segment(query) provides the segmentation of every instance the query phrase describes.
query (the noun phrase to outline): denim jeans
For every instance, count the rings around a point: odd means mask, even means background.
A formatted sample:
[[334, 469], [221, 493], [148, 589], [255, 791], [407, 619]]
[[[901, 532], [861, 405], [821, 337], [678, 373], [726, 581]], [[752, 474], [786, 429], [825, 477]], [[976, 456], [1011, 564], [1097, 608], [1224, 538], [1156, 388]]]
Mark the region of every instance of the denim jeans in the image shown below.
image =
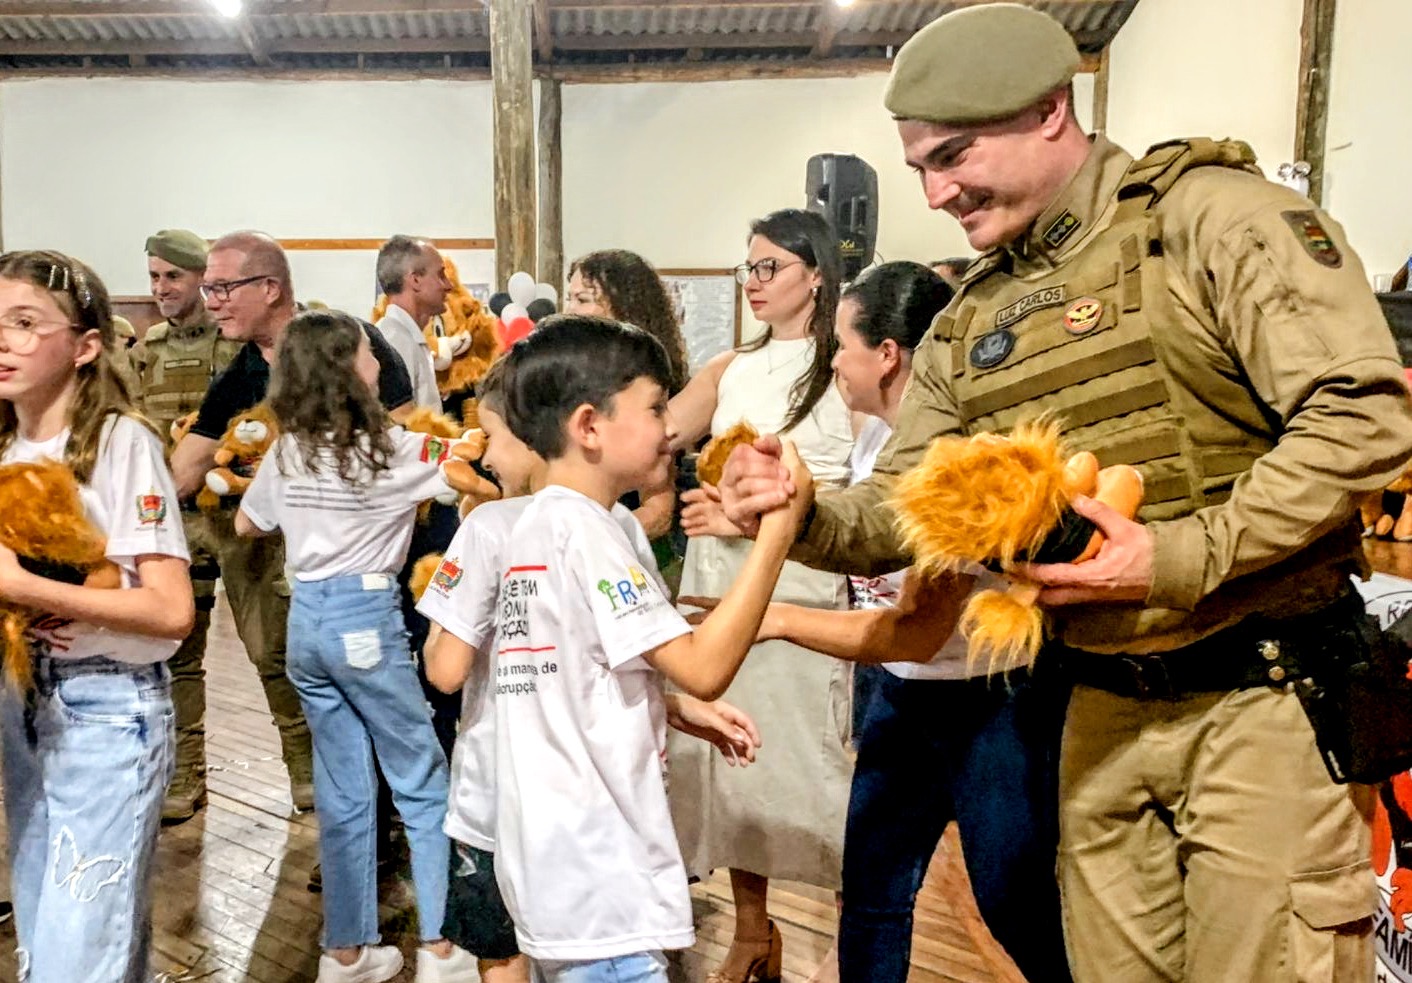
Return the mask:
[[151, 872], [163, 796], [172, 773], [174, 757], [173, 712], [166, 664], [131, 665], [100, 657], [68, 661], [41, 655], [35, 659], [35, 688], [26, 697], [7, 685], [0, 694], [0, 734], [20, 983], [135, 983], [146, 980], [151, 929]]
[[1066, 690], [1024, 679], [906, 680], [878, 668], [863, 716], [845, 836], [839, 954], [841, 983], [905, 983], [908, 974], [915, 899], [946, 823], [955, 818], [977, 905], [988, 927], [1031, 983], [1068, 980], [1057, 884], [1057, 758]]
[[323, 946], [328, 949], [378, 943], [376, 864], [376, 782], [374, 754], [386, 778], [407, 833], [422, 939], [440, 938], [447, 891], [449, 841], [442, 828], [448, 797], [449, 771], [408, 650], [395, 579], [384, 575], [351, 575], [313, 582], [295, 581], [288, 625], [287, 672], [300, 698], [313, 737], [315, 801], [319, 819], [324, 918]]
[[586, 961], [533, 960], [532, 983], [667, 983], [666, 960], [662, 953], [653, 951]]

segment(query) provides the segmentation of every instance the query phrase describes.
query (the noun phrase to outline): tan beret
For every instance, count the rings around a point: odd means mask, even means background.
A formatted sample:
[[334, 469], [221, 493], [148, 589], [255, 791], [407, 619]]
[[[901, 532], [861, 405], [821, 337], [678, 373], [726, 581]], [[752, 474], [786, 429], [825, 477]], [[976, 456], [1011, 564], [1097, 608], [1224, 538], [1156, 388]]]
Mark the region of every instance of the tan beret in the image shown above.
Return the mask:
[[914, 35], [897, 53], [884, 99], [885, 105], [894, 117], [955, 125], [968, 125], [1012, 117], [1071, 80], [1081, 63], [1076, 44], [1065, 28], [1049, 15], [1019, 3], [988, 3], [963, 8], [942, 16]]
[[187, 230], [173, 229], [160, 231], [146, 239], [145, 251], [150, 256], [155, 256], [183, 269], [193, 271], [205, 271], [209, 247], [207, 241], [195, 233]]
[[112, 319], [115, 336], [119, 338], [127, 339], [136, 337], [136, 333], [134, 327], [128, 319], [119, 315], [112, 315]]

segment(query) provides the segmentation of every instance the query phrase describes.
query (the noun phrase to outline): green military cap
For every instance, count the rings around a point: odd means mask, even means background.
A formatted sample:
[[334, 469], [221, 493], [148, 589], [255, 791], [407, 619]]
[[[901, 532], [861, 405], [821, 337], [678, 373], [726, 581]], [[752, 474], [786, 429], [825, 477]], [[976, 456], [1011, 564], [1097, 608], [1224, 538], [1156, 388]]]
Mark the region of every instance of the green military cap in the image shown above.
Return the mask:
[[128, 319], [119, 315], [112, 315], [112, 319], [115, 336], [120, 339], [136, 339], [136, 334], [134, 327]]
[[1071, 80], [1081, 63], [1076, 44], [1065, 28], [1049, 15], [1019, 3], [988, 3], [963, 8], [942, 16], [917, 33], [897, 53], [883, 102], [894, 117], [954, 125], [968, 125], [1012, 117]]
[[195, 233], [187, 230], [172, 229], [160, 231], [146, 239], [145, 251], [148, 255], [155, 256], [183, 269], [193, 271], [205, 271], [209, 247], [207, 241]]

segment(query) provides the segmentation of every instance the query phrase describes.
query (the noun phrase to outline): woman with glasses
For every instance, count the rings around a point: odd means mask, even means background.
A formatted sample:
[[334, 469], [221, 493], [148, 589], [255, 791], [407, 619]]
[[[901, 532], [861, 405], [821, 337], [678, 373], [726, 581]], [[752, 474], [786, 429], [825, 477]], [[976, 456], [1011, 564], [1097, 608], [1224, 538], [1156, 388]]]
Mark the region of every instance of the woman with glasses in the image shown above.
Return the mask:
[[[687, 741], [669, 741], [669, 790], [687, 869], [702, 876], [714, 867], [729, 867], [736, 914], [734, 938], [725, 962], [709, 976], [710, 983], [752, 983], [780, 978], [780, 934], [765, 915], [769, 878], [802, 881], [838, 891], [851, 766], [847, 752], [851, 669], [847, 663], [819, 656], [784, 641], [766, 641], [754, 646], [725, 698], [749, 713], [768, 736], [757, 767], [745, 770], [722, 768]], [[757, 341], [714, 358], [670, 404], [682, 446], [693, 446], [703, 435], [721, 433], [744, 419], [762, 433], [777, 432], [793, 442], [821, 488], [847, 484], [854, 423], [833, 381], [834, 316], [840, 292], [841, 262], [836, 235], [820, 215], [788, 208], [752, 223], [747, 262], [736, 269], [748, 303], [767, 329]], [[689, 541], [681, 594], [719, 597], [734, 579], [750, 546], [744, 539], [705, 536]], [[846, 579], [790, 562], [781, 575], [773, 598], [819, 608], [847, 607]], [[705, 493], [697, 490], [683, 497], [689, 502]]]

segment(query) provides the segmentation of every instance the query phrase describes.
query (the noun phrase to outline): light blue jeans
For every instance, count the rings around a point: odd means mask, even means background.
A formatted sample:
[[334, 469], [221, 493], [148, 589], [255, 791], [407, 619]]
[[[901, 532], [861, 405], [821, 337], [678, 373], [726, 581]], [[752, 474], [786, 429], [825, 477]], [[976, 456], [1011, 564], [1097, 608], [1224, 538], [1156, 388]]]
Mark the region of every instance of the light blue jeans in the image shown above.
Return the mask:
[[649, 951], [597, 960], [581, 961], [537, 960], [532, 961], [534, 983], [667, 983], [666, 960], [661, 951]]
[[35, 659], [35, 688], [26, 696], [7, 684], [0, 693], [0, 741], [3, 745], [3, 779], [21, 983], [138, 983], [146, 980], [151, 926], [150, 878], [163, 796], [173, 770], [174, 739], [169, 677], [165, 664], [131, 665], [99, 657], [70, 661], [41, 656]]
[[315, 799], [319, 824], [322, 869], [325, 949], [378, 943], [376, 864], [376, 754], [407, 832], [422, 940], [441, 938], [447, 891], [450, 842], [442, 829], [448, 798], [449, 771], [408, 648], [395, 577], [351, 575], [320, 581], [294, 581], [287, 640], [287, 673], [299, 695], [313, 737]]

